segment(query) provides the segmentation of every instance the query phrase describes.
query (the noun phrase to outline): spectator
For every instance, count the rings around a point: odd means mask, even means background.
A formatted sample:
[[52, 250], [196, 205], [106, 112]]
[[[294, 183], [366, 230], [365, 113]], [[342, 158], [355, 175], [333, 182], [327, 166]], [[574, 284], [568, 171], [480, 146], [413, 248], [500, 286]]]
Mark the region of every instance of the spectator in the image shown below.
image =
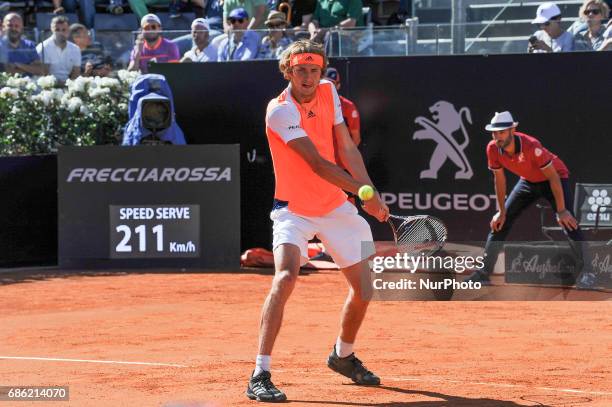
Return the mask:
[[186, 6], [190, 2], [201, 9], [204, 9], [205, 5], [204, 0], [170, 0], [169, 7], [169, 14], [170, 18], [178, 18], [181, 16], [181, 12]]
[[248, 30], [249, 21], [248, 14], [244, 8], [236, 8], [229, 14], [228, 23], [232, 27], [228, 34], [219, 42], [218, 53], [218, 61], [243, 60], [255, 59], [257, 55], [259, 42], [259, 35], [254, 31]]
[[66, 81], [68, 78], [75, 79], [80, 75], [81, 69], [81, 52], [78, 46], [72, 43], [67, 41], [69, 28], [69, 24], [68, 19], [64, 16], [56, 16], [51, 21], [51, 26], [52, 36], [37, 46], [36, 49], [42, 61], [48, 68], [50, 74], [54, 75], [60, 84]]
[[7, 44], [3, 41], [2, 40], [3, 31], [2, 30], [2, 24], [0, 24], [0, 72], [2, 72], [5, 70], [5, 66], [8, 60], [8, 48]]
[[213, 62], [217, 60], [217, 49], [209, 43], [209, 26], [207, 21], [202, 18], [196, 18], [191, 25], [191, 32], [194, 45], [192, 49], [186, 52], [180, 62]]
[[159, 5], [170, 6], [170, 0], [128, 0], [128, 3], [131, 9], [137, 16], [141, 20], [150, 13], [147, 6], [152, 5]]
[[[77, 6], [80, 9], [83, 21], [88, 28], [93, 28], [95, 15], [95, 0], [52, 0], [54, 14], [62, 14], [66, 12], [73, 13], [77, 13]], [[117, 11], [123, 12], [122, 8], [115, 10], [109, 5], [109, 12], [117, 13]], [[111, 6], [116, 0], [111, 0]]]
[[162, 28], [160, 18], [153, 14], [147, 14], [141, 20], [141, 32], [138, 36], [134, 47], [131, 54], [128, 70], [139, 70], [143, 73], [147, 73], [149, 61], [161, 63], [168, 62], [179, 62], [180, 58], [178, 47], [174, 42], [162, 37]]
[[362, 17], [362, 0], [318, 0], [312, 19], [309, 25], [309, 30], [312, 41], [322, 42], [326, 33], [326, 28], [336, 27], [337, 28], [351, 28], [360, 25]]
[[235, 10], [240, 9], [245, 10], [247, 15], [252, 17], [247, 25], [248, 29], [257, 29], [262, 28], [267, 11], [266, 0], [225, 0], [223, 3], [223, 16], [225, 31], [229, 31], [233, 27], [227, 22], [231, 17], [231, 13]]
[[69, 40], [77, 45], [81, 51], [81, 69], [83, 73], [83, 76], [97, 76], [104, 77], [109, 75], [112, 70], [112, 62], [109, 56], [105, 56], [101, 44], [97, 43], [92, 43], [92, 40], [89, 31], [86, 26], [76, 23], [70, 26]]
[[264, 25], [269, 28], [268, 35], [263, 38], [258, 55], [258, 59], [279, 59], [282, 53], [293, 41], [286, 35], [287, 22], [285, 13], [278, 11], [271, 11]]
[[569, 52], [574, 50], [574, 39], [572, 34], [564, 30], [561, 26], [561, 12], [559, 8], [555, 3], [549, 2], [540, 5], [537, 10], [535, 19], [531, 23], [539, 25], [540, 30], [536, 31], [529, 40], [528, 52], [532, 53], [553, 52]]
[[[343, 118], [349, 130], [350, 135], [355, 145], [357, 146], [361, 143], [360, 126], [360, 117], [356, 105], [348, 99], [342, 96], [339, 96]], [[338, 91], [339, 91], [341, 87], [340, 76], [338, 70], [332, 67], [328, 67], [325, 73], [324, 77], [333, 83]]]
[[606, 39], [604, 36], [606, 29], [602, 22], [602, 20], [607, 18], [609, 13], [608, 5], [602, 0], [585, 0], [580, 8], [579, 14], [580, 19], [586, 23], [585, 29], [576, 33], [574, 37], [575, 43], [575, 49], [581, 51], [588, 51], [599, 50], [603, 45]]
[[18, 13], [9, 13], [3, 18], [2, 29], [3, 35], [0, 39], [0, 47], [3, 51], [4, 55], [3, 59], [5, 65], [4, 69], [9, 73], [18, 73], [28, 75], [40, 75], [44, 74], [44, 67], [41, 62], [33, 42], [23, 38], [23, 19]]
[[291, 25], [297, 29], [308, 31], [308, 25], [316, 8], [317, 2], [316, 0], [292, 0], [288, 3], [291, 5]]
[[[157, 5], [168, 6], [170, 9], [170, 14], [172, 18], [180, 16], [180, 10], [182, 7], [183, 0], [128, 0], [129, 5], [131, 9], [137, 16], [141, 20], [149, 13], [148, 6], [153, 5]], [[184, 2], [190, 2], [199, 7], [204, 9], [204, 0], [188, 0]]]
[[612, 50], [612, 20], [610, 20], [607, 25], [606, 31], [605, 31], [603, 35], [606, 39], [598, 50], [603, 51]]
[[204, 14], [211, 30], [221, 31], [224, 29], [223, 6], [223, 0], [207, 0], [204, 10]]

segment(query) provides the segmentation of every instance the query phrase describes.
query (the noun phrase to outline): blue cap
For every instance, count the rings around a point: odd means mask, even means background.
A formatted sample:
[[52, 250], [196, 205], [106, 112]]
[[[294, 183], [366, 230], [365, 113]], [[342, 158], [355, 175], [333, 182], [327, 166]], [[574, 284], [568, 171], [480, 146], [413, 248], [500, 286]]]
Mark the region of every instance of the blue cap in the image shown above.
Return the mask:
[[339, 82], [340, 78], [339, 73], [336, 68], [330, 67], [326, 70], [324, 77], [329, 79], [335, 82]]
[[249, 17], [248, 13], [247, 12], [244, 8], [236, 8], [229, 13], [229, 18], [240, 19], [248, 19]]

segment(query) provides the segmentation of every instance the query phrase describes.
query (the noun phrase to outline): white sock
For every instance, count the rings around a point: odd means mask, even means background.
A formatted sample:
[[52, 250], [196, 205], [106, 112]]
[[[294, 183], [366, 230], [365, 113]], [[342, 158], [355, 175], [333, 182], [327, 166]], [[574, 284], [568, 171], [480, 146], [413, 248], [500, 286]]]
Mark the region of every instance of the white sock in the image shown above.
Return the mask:
[[256, 360], [256, 365], [255, 370], [253, 374], [253, 376], [257, 376], [259, 374], [263, 371], [270, 371], [271, 359], [271, 355], [257, 355]]
[[353, 353], [353, 343], [347, 343], [342, 341], [340, 337], [338, 337], [336, 343], [335, 348], [337, 355], [341, 358], [347, 357]]

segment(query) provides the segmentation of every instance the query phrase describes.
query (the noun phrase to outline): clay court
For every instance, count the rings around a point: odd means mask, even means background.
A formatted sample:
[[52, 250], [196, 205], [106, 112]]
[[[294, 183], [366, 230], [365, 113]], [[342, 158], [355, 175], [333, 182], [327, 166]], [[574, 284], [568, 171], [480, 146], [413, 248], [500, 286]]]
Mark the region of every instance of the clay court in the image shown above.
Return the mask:
[[[612, 301], [456, 302], [373, 302], [356, 345], [358, 356], [383, 379], [380, 387], [360, 387], [331, 372], [324, 364], [337, 335], [339, 313], [346, 291], [344, 279], [335, 270], [302, 275], [285, 312], [285, 321], [274, 351], [272, 369], [275, 383], [286, 392], [292, 405], [317, 406], [405, 406], [426, 407], [449, 406], [499, 407], [522, 406], [612, 406], [612, 319]], [[1, 274], [0, 382], [4, 385], [69, 385], [70, 401], [51, 405], [98, 406], [214, 406], [259, 405], [244, 396], [247, 379], [254, 364], [260, 308], [271, 280], [271, 270], [244, 270], [233, 273], [78, 273], [65, 274], [55, 270], [14, 270]], [[568, 297], [598, 300], [605, 294], [543, 288], [550, 299]], [[27, 405], [31, 403], [0, 402], [0, 405]]]

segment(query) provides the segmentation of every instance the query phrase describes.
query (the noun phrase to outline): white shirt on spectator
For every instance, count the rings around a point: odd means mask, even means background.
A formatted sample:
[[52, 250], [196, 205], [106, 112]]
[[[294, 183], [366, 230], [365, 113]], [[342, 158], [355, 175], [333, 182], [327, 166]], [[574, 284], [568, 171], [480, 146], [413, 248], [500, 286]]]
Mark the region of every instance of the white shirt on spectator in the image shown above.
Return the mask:
[[[564, 31], [558, 38], [552, 39], [544, 30], [539, 30], [534, 33], [538, 40], [542, 41], [552, 48], [553, 52], [570, 52], [574, 50], [574, 39], [573, 35], [569, 31]], [[533, 53], [546, 52], [542, 50], [534, 50]]]
[[217, 59], [217, 48], [210, 44], [201, 52], [199, 52], [197, 47], [195, 47], [185, 53], [183, 57], [189, 58], [193, 62], [215, 62]]
[[50, 74], [55, 76], [59, 81], [64, 81], [69, 78], [70, 73], [74, 67], [81, 67], [81, 50], [77, 45], [71, 42], [66, 42], [66, 46], [62, 49], [56, 45], [53, 37], [51, 37], [37, 45], [36, 49], [41, 59], [42, 63], [49, 65]]

